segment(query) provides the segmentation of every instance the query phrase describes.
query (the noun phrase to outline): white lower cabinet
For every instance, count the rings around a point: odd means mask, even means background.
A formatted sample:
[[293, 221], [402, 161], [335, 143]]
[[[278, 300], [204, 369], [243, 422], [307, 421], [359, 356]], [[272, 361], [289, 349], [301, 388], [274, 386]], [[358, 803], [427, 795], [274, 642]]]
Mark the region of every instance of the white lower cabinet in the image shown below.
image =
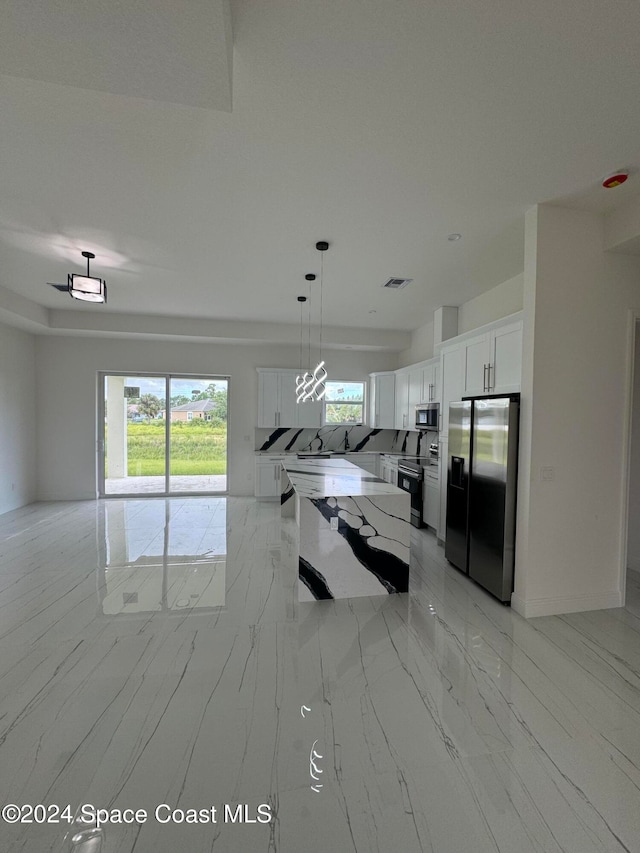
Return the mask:
[[425, 475], [423, 485], [423, 522], [437, 532], [439, 527], [440, 509], [440, 493], [438, 472], [436, 468], [433, 472], [425, 471]]
[[389, 483], [397, 486], [398, 466], [397, 458], [382, 456], [381, 461], [381, 469], [380, 478]]
[[279, 498], [281, 493], [281, 473], [284, 456], [257, 456], [255, 462], [255, 497], [260, 498]]
[[441, 438], [439, 452], [439, 488], [440, 500], [439, 507], [438, 540], [444, 542], [446, 538], [446, 514], [447, 492], [448, 460], [448, 439]]

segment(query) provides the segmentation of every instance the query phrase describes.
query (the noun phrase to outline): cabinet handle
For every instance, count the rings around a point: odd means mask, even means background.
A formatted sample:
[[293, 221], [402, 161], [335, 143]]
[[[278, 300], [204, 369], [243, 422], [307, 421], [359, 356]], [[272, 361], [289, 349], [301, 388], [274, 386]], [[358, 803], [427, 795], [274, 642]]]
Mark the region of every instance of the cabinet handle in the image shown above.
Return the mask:
[[406, 424], [407, 413], [403, 413], [403, 428], [405, 428]]
[[486, 393], [488, 389], [487, 384], [487, 371], [488, 365], [485, 363], [483, 367], [483, 392], [485, 392]]
[[[488, 366], [488, 389], [489, 391], [493, 390], [495, 382], [495, 369], [493, 364], [489, 363]], [[492, 369], [494, 374], [492, 378]]]

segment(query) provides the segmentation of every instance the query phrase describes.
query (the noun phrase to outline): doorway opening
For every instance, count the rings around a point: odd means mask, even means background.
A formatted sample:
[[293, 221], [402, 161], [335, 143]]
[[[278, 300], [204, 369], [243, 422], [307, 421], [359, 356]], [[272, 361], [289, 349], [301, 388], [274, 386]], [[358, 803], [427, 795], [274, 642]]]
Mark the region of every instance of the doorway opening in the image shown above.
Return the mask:
[[227, 437], [229, 376], [191, 376], [172, 374], [149, 374], [101, 373], [99, 377], [98, 412], [98, 492], [101, 497], [151, 495], [220, 494], [228, 491], [228, 446]]

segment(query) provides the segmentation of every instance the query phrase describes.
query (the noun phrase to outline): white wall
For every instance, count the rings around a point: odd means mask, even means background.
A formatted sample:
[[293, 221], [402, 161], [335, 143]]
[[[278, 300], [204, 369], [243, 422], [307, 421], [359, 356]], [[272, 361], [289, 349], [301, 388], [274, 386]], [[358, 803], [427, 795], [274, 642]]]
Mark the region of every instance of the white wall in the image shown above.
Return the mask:
[[33, 335], [0, 323], [0, 514], [22, 506], [32, 501], [35, 495], [35, 477], [36, 417], [46, 419], [46, 411], [36, 405], [35, 341]]
[[400, 367], [429, 359], [433, 356], [434, 346], [434, 325], [432, 320], [412, 332], [411, 337], [411, 346], [398, 354], [397, 366]]
[[[522, 272], [458, 307], [458, 334], [464, 333], [522, 310], [523, 298], [524, 274]], [[432, 358], [434, 353], [434, 323], [430, 321], [412, 332], [410, 347], [400, 352], [398, 356], [398, 368]]]
[[521, 273], [461, 305], [458, 310], [458, 333], [462, 334], [522, 310], [523, 300], [524, 273]]
[[640, 572], [640, 324], [636, 324], [636, 337], [634, 367], [633, 407], [632, 418], [632, 429], [630, 455], [629, 508], [628, 515], [628, 542], [627, 567]]
[[[38, 391], [39, 408], [48, 414], [38, 431], [39, 464], [38, 469], [38, 494], [41, 500], [93, 499], [96, 493], [96, 434], [97, 372], [169, 372], [187, 374], [218, 374], [230, 376], [229, 440], [229, 489], [232, 494], [253, 494], [254, 448], [254, 431], [257, 421], [257, 367], [297, 367], [299, 355], [298, 347], [273, 345], [234, 345], [148, 340], [42, 336], [37, 339]], [[332, 350], [325, 353], [330, 376], [339, 379], [366, 379], [369, 372], [395, 368], [395, 353]]]
[[[621, 602], [624, 544], [623, 531], [626, 464], [624, 445], [627, 419], [630, 309], [640, 309], [640, 258], [603, 252], [604, 218], [598, 214], [543, 205], [527, 213], [525, 241], [524, 336], [523, 354], [521, 454], [514, 608], [528, 616], [618, 606]], [[542, 468], [552, 468], [553, 480], [542, 479]], [[606, 438], [602, 440], [603, 416]]]

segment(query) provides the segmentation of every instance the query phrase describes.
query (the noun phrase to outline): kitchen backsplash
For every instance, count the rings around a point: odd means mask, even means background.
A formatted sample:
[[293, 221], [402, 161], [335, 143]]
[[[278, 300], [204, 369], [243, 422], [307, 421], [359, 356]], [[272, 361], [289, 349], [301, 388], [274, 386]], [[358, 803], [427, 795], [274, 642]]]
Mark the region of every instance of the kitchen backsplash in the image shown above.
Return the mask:
[[383, 429], [375, 429], [365, 426], [327, 426], [319, 428], [255, 428], [255, 449], [259, 451], [278, 451], [345, 450], [345, 431], [348, 435], [349, 451], [406, 452], [419, 456], [427, 456], [430, 443], [437, 439], [437, 433], [429, 431], [420, 432], [416, 431]]

